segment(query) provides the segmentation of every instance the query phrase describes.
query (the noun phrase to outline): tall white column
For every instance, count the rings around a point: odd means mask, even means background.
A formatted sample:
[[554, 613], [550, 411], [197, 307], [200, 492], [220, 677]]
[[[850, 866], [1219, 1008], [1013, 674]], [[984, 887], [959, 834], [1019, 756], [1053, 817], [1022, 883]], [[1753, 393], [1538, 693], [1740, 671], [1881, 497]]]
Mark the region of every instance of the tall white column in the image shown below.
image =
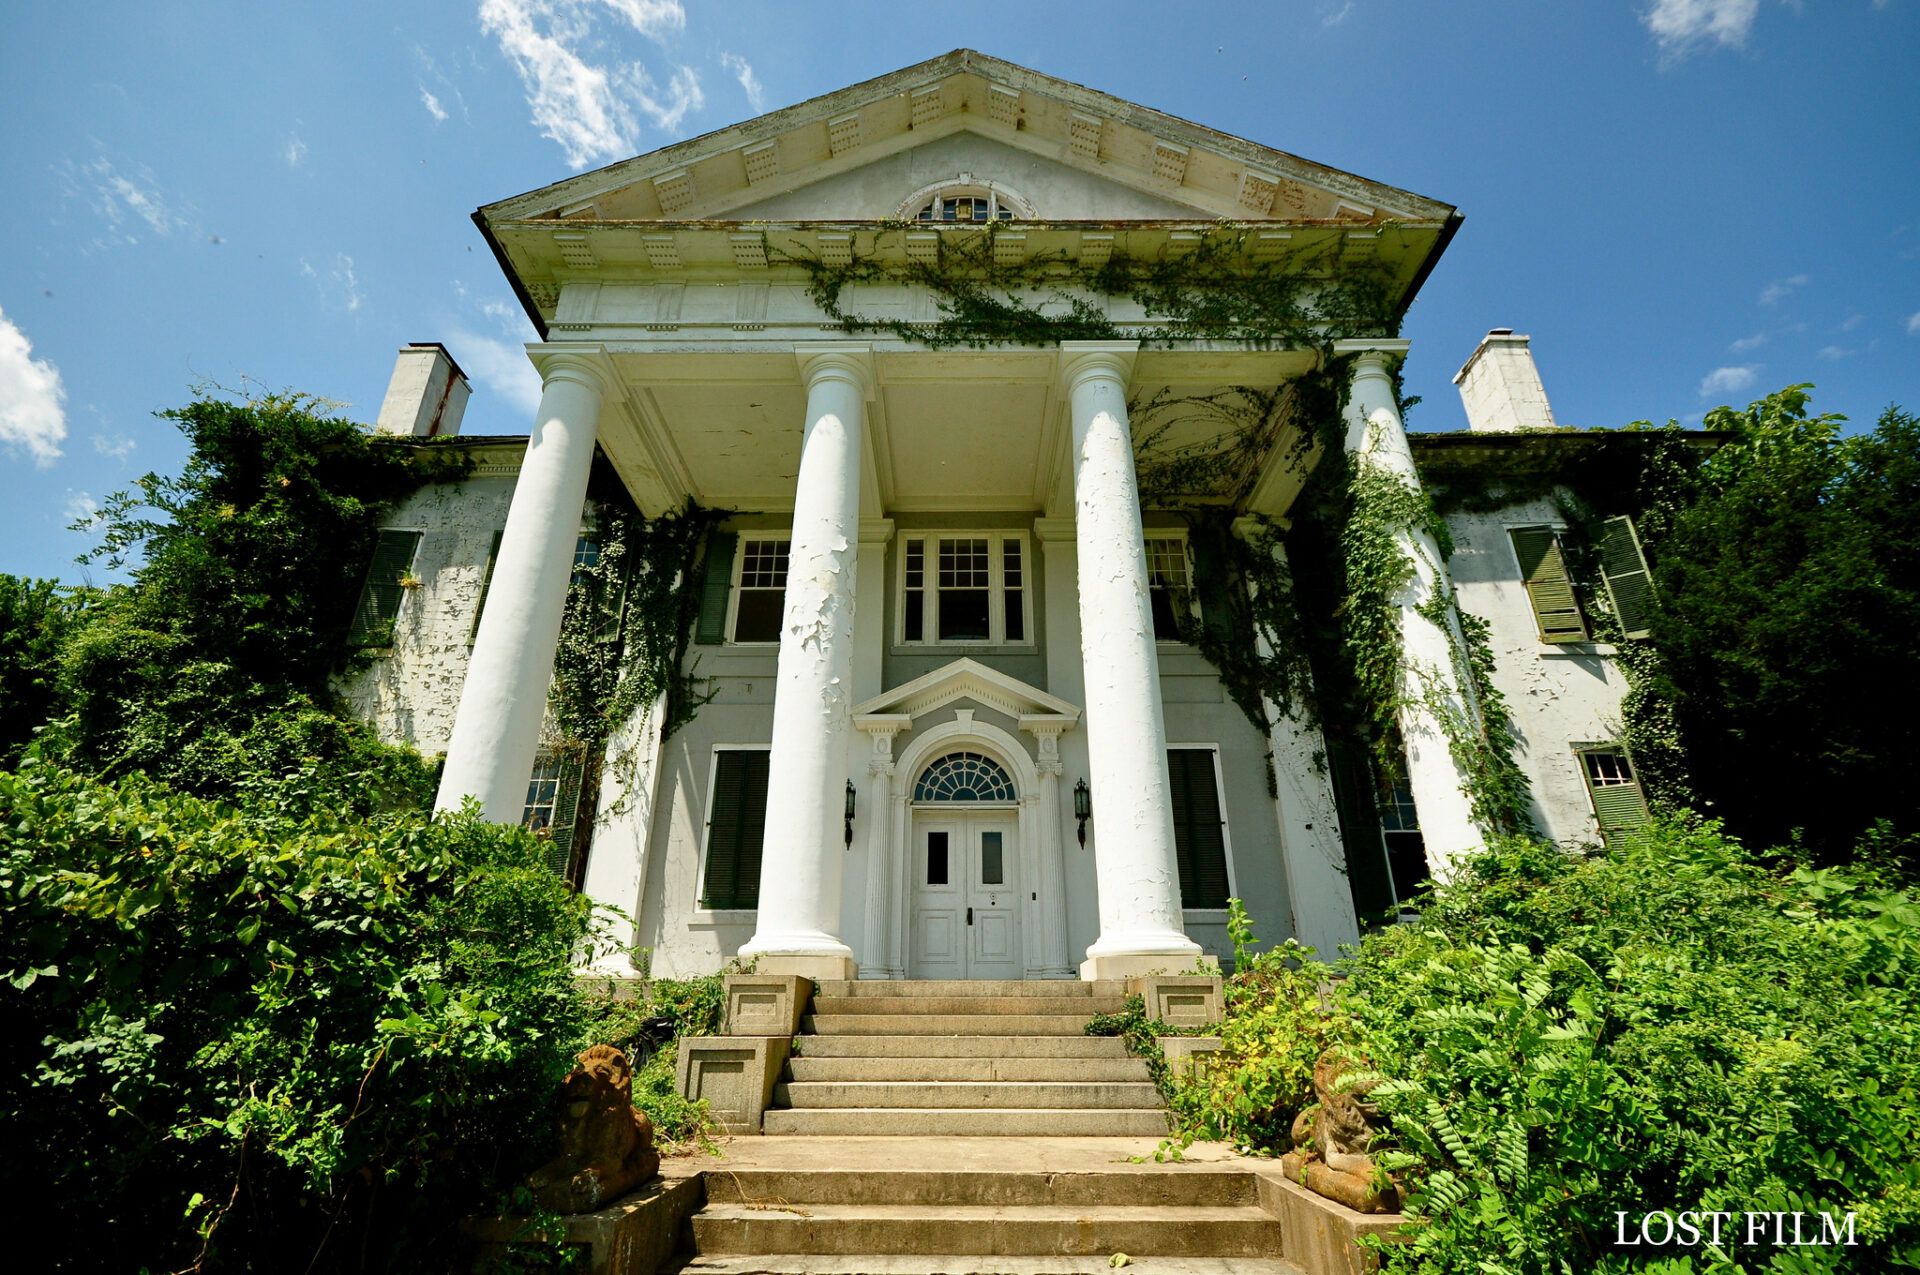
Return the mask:
[[841, 346], [796, 348], [809, 396], [798, 475], [777, 673], [767, 805], [767, 836], [763, 851], [756, 933], [740, 953], [758, 958], [758, 971], [832, 979], [853, 978], [858, 970], [851, 949], [839, 938], [844, 848], [842, 826], [851, 717], [860, 479], [866, 399], [871, 382], [869, 353]]
[[1200, 946], [1184, 935], [1174, 837], [1166, 743], [1135, 462], [1126, 406], [1126, 388], [1137, 347], [1135, 343], [1062, 342], [1063, 379], [1070, 401], [1081, 636], [1093, 811], [1099, 834], [1095, 850], [1101, 932], [1080, 968], [1084, 979], [1127, 977], [1187, 968], [1202, 956]]
[[[1427, 699], [1431, 693], [1448, 712], [1469, 723], [1479, 723], [1478, 707], [1469, 688], [1462, 686], [1453, 656], [1462, 648], [1457, 612], [1448, 609], [1444, 628], [1418, 612], [1438, 591], [1449, 588], [1446, 565], [1433, 538], [1423, 526], [1397, 532], [1400, 550], [1412, 565], [1412, 576], [1396, 598], [1406, 671], [1399, 722], [1407, 754], [1409, 784], [1414, 797], [1429, 866], [1435, 876], [1445, 880], [1456, 861], [1482, 847], [1484, 837], [1472, 817], [1465, 776], [1454, 761], [1439, 716]], [[1335, 353], [1356, 356], [1346, 414], [1346, 447], [1355, 464], [1392, 473], [1417, 492], [1420, 484], [1394, 394], [1390, 367], [1409, 349], [1407, 341], [1336, 341]]]
[[548, 694], [604, 395], [603, 358], [578, 350], [533, 352], [543, 377], [543, 392], [515, 489], [448, 747], [436, 810], [458, 809], [468, 796], [477, 798], [488, 821], [513, 824], [522, 815]]

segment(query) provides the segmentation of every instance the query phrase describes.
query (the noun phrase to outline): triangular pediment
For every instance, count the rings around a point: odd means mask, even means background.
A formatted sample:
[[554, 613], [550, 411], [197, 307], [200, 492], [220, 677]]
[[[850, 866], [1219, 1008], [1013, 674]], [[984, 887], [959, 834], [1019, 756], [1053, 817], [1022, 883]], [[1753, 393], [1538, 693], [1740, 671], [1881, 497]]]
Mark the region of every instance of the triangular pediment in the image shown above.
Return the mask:
[[1123, 220], [1229, 218], [1242, 221], [1367, 223], [1447, 220], [1452, 207], [969, 50], [959, 51], [481, 209], [482, 222], [565, 219], [588, 221], [876, 220], [898, 216], [918, 174], [922, 186], [970, 172], [979, 179], [1063, 191], [1052, 210], [1038, 191], [1030, 196], [1035, 218]]
[[855, 706], [853, 713], [856, 722], [863, 718], [898, 716], [914, 719], [965, 697], [1012, 718], [1052, 717], [1078, 721], [1079, 708], [1030, 684], [968, 658], [962, 658]]

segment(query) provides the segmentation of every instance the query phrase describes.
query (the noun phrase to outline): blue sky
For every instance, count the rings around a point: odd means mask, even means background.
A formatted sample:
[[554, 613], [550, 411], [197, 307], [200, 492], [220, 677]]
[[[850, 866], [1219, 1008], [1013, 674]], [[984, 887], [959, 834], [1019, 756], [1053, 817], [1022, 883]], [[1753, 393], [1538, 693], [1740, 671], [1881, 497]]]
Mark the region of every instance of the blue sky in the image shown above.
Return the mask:
[[173, 427], [150, 413], [186, 401], [196, 381], [300, 388], [374, 416], [401, 342], [444, 340], [476, 382], [468, 432], [524, 433], [537, 391], [518, 346], [533, 336], [468, 218], [475, 207], [964, 45], [1461, 207], [1467, 221], [1408, 318], [1415, 429], [1464, 428], [1451, 376], [1490, 326], [1527, 331], [1560, 422], [1602, 426], [1699, 414], [1793, 382], [1817, 382], [1815, 405], [1869, 423], [1888, 402], [1920, 406], [1920, 0], [1455, 0], [1272, 0], [1258, 4], [921, 4], [580, 0], [186, 5], [145, 2], [12, 6], [0, 24], [0, 162], [10, 207], [0, 295], [0, 571], [81, 579], [71, 559], [90, 542], [66, 524], [143, 472], [177, 470], [185, 451]]

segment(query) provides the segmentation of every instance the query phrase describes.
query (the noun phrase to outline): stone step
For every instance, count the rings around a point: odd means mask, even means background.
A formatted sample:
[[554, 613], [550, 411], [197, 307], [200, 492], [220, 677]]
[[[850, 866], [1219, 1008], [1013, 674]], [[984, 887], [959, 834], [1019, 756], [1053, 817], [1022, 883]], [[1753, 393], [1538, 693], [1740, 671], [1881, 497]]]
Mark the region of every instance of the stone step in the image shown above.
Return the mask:
[[[683, 1255], [676, 1264], [662, 1268], [666, 1275], [928, 1275], [929, 1271], [943, 1275], [1113, 1275], [1108, 1256], [1069, 1257], [1045, 1255], [759, 1254]], [[1128, 1265], [1129, 1275], [1303, 1275], [1300, 1267], [1282, 1258], [1141, 1257]]]
[[1067, 1036], [1007, 1036], [1003, 1035], [953, 1036], [905, 1035], [810, 1035], [798, 1039], [794, 1058], [917, 1058], [940, 1059], [981, 1058], [1061, 1059], [1076, 1058], [1127, 1059], [1125, 1043], [1120, 1037], [1091, 1037], [1079, 1034]]
[[1123, 996], [938, 996], [817, 996], [813, 997], [812, 1012], [817, 1015], [862, 1014], [956, 1016], [992, 1015], [1047, 1016], [1077, 1016], [1082, 1024], [1095, 1013], [1117, 1013], [1126, 1006]]
[[1134, 1058], [1033, 1058], [996, 1056], [967, 1058], [877, 1057], [862, 1058], [802, 1057], [789, 1059], [786, 1079], [799, 1082], [1050, 1082], [1063, 1083], [1142, 1082], [1151, 1079], [1145, 1060]]
[[1258, 1182], [1254, 1174], [1236, 1167], [1191, 1163], [1174, 1166], [1147, 1165], [1127, 1170], [1055, 1172], [991, 1170], [951, 1170], [731, 1169], [710, 1171], [703, 1177], [708, 1204], [781, 1204], [802, 1206], [844, 1204], [1043, 1206], [1103, 1205], [1140, 1207], [1258, 1205]]
[[771, 1108], [764, 1113], [763, 1132], [768, 1135], [838, 1136], [1029, 1137], [1167, 1137], [1169, 1130], [1167, 1113], [1157, 1105], [1157, 1094], [1155, 1107], [1126, 1109], [918, 1108]]
[[895, 1081], [891, 1082], [864, 1082], [776, 1083], [772, 1102], [778, 1107], [802, 1108], [959, 1109], [1004, 1108], [1043, 1109], [1136, 1109], [1157, 1106], [1161, 1100], [1157, 1088], [1149, 1082], [1113, 1082], [1099, 1083]]
[[1088, 1015], [1024, 1015], [842, 1014], [807, 1014], [802, 1021], [802, 1033], [824, 1035], [982, 1035], [1079, 1036], [1084, 1034]]
[[876, 980], [818, 980], [815, 995], [839, 997], [1002, 997], [1025, 996], [1050, 998], [1061, 997], [1126, 996], [1125, 980]]
[[1181, 1206], [1145, 1209], [1135, 1206], [1045, 1206], [947, 1205], [934, 1208], [909, 1205], [754, 1205], [710, 1203], [690, 1219], [694, 1252], [703, 1255], [718, 1253], [775, 1254], [1049, 1254], [1104, 1257], [1117, 1252], [1147, 1256], [1261, 1257], [1281, 1252], [1279, 1223], [1257, 1206]]

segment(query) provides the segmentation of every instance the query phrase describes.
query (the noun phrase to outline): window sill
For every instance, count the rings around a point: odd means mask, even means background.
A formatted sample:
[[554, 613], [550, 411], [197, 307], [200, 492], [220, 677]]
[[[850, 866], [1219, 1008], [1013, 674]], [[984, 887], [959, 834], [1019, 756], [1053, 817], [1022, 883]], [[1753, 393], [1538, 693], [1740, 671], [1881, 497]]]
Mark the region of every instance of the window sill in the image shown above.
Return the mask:
[[696, 909], [687, 923], [688, 929], [709, 929], [727, 926], [756, 924], [758, 910], [738, 909], [700, 910]]
[[898, 655], [930, 654], [934, 655], [975, 652], [1004, 652], [1016, 654], [1034, 654], [1037, 650], [1037, 642], [1005, 642], [977, 641], [972, 642], [920, 643], [894, 643], [891, 648], [891, 654]]
[[1614, 644], [1590, 642], [1553, 644], [1541, 642], [1540, 651], [1542, 658], [1568, 658], [1602, 656], [1612, 656], [1618, 654], [1618, 648]]

